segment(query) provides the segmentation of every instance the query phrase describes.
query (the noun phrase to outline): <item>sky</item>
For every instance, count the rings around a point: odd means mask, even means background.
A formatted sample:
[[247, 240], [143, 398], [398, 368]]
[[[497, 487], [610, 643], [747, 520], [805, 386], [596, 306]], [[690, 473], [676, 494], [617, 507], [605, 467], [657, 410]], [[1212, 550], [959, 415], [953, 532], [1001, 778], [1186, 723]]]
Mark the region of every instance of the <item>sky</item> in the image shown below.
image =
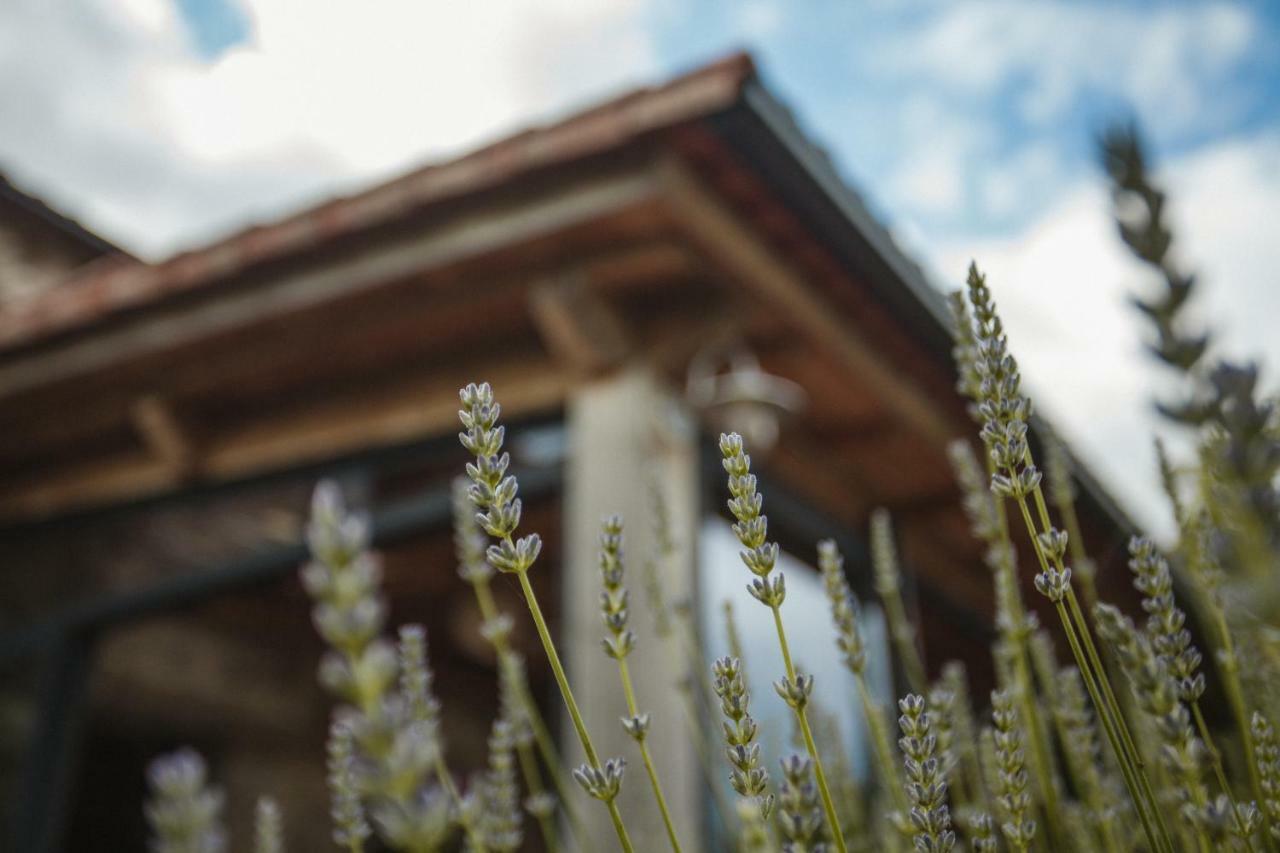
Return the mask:
[[939, 289], [958, 288], [971, 257], [987, 269], [1034, 399], [1089, 465], [1142, 523], [1167, 531], [1168, 519], [1154, 485], [1153, 431], [1181, 440], [1152, 414], [1148, 401], [1169, 379], [1142, 354], [1143, 327], [1126, 300], [1153, 286], [1125, 256], [1115, 237], [1095, 152], [1096, 134], [1111, 121], [1136, 117], [1152, 142], [1180, 238], [1179, 255], [1202, 274], [1196, 316], [1215, 331], [1223, 353], [1280, 364], [1280, 281], [1280, 5], [1270, 2], [1101, 2], [1097, 0], [560, 0], [453, 3], [410, 0], [4, 0], [0, 13], [0, 167], [12, 180], [142, 257], [159, 258], [451, 154], [741, 48], [752, 49], [765, 79]]

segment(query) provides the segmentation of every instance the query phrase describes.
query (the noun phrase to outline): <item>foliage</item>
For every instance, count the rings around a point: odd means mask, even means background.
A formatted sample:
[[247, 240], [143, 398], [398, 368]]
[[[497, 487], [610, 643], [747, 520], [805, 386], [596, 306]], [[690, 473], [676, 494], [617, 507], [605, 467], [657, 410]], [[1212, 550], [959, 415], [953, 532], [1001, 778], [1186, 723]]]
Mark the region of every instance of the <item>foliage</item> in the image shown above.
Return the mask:
[[[841, 555], [830, 540], [817, 545], [817, 561], [830, 605], [833, 642], [857, 687], [874, 759], [874, 784], [857, 780], [812, 693], [816, 676], [794, 665], [785, 628], [786, 585], [747, 448], [738, 434], [721, 435], [719, 444], [748, 591], [770, 614], [784, 666], [772, 688], [794, 715], [797, 752], [783, 759], [775, 777], [764, 765], [733, 610], [724, 608], [731, 656], [703, 662], [687, 611], [668, 600], [655, 567], [675, 553], [658, 489], [659, 548], [643, 562], [645, 598], [660, 640], [679, 636], [694, 673], [672, 672], [690, 709], [687, 725], [719, 799], [725, 776], [738, 801], [718, 807], [741, 851], [949, 850], [1280, 851], [1280, 749], [1274, 727], [1280, 704], [1274, 688], [1280, 640], [1242, 599], [1272, 575], [1280, 542], [1275, 481], [1280, 455], [1275, 405], [1256, 397], [1256, 369], [1222, 363], [1209, 368], [1209, 336], [1186, 333], [1183, 312], [1196, 281], [1174, 264], [1164, 195], [1152, 184], [1136, 134], [1117, 130], [1104, 141], [1105, 161], [1115, 189], [1122, 240], [1161, 277], [1162, 293], [1135, 302], [1157, 332], [1152, 352], [1187, 379], [1187, 399], [1160, 407], [1173, 420], [1197, 431], [1198, 453], [1180, 468], [1162, 451], [1161, 468], [1180, 534], [1167, 553], [1145, 537], [1133, 537], [1129, 563], [1146, 618], [1140, 623], [1101, 600], [1075, 509], [1070, 459], [1051, 436], [1043, 440], [1044, 471], [1033, 454], [1032, 408], [986, 276], [972, 266], [965, 291], [951, 296], [959, 390], [968, 400], [984, 453], [960, 440], [950, 450], [965, 509], [991, 572], [997, 628], [992, 653], [997, 685], [981, 723], [961, 664], [925, 661], [902, 594], [891, 518], [881, 509], [869, 519], [876, 589], [886, 612], [893, 649], [910, 691], [897, 704], [900, 739], [892, 738], [889, 711], [866, 683], [867, 647]], [[319, 676], [338, 702], [328, 748], [334, 842], [355, 853], [370, 842], [415, 853], [444, 849], [459, 839], [471, 851], [518, 850], [527, 823], [536, 823], [547, 849], [564, 849], [556, 818], [571, 831], [574, 848], [587, 850], [568, 777], [608, 812], [622, 850], [632, 850], [632, 830], [648, 847], [681, 848], [647, 738], [651, 726], [676, 724], [644, 713], [627, 668], [638, 642], [625, 575], [622, 518], [605, 519], [600, 538], [602, 652], [616, 663], [628, 714], [620, 723], [632, 740], [664, 827], [629, 827], [617, 806], [627, 759], [597, 754], [529, 579], [542, 547], [537, 533], [520, 534], [521, 506], [493, 390], [482, 383], [461, 389], [461, 443], [474, 457], [454, 492], [458, 572], [472, 587], [499, 664], [501, 711], [491, 730], [488, 770], [460, 787], [444, 760], [424, 630], [402, 627], [397, 647], [384, 637], [386, 608], [365, 521], [347, 510], [333, 485], [317, 487], [308, 537], [313, 560], [302, 572], [317, 630], [329, 646]], [[222, 850], [221, 795], [209, 787], [200, 756], [185, 751], [156, 760], [147, 811], [158, 851]], [[489, 584], [497, 571], [517, 580], [587, 761], [568, 773], [530, 696], [523, 661], [508, 641], [513, 618], [497, 609]], [[1032, 556], [1032, 584], [1057, 622], [1052, 636], [1023, 599], [1017, 541]], [[257, 850], [282, 851], [280, 809], [265, 799], [258, 809]], [[1230, 724], [1212, 730], [1201, 705], [1222, 704]], [[721, 726], [709, 734], [698, 706], [711, 696]]]

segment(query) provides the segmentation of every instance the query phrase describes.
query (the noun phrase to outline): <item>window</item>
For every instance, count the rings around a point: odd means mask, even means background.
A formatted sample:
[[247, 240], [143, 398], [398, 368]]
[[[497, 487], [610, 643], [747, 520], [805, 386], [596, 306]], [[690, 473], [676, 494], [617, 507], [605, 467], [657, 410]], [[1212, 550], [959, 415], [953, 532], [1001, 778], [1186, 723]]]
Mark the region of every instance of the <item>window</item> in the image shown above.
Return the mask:
[[[760, 740], [765, 766], [776, 780], [781, 756], [804, 749], [793, 742], [795, 727], [792, 713], [771, 686], [785, 672], [772, 614], [746, 591], [750, 576], [739, 558], [741, 547], [726, 521], [717, 515], [705, 520], [700, 535], [699, 590], [701, 628], [709, 660], [729, 653], [722, 603], [730, 600], [746, 660], [745, 671], [751, 696], [751, 713], [760, 725]], [[789, 645], [796, 667], [815, 676], [812, 720], [824, 713], [834, 719], [851, 768], [861, 783], [869, 779], [870, 747], [855, 681], [841, 661], [822, 578], [816, 569], [784, 551], [779, 556], [778, 569], [786, 574], [787, 597], [782, 610]], [[862, 603], [859, 612], [859, 627], [868, 651], [867, 679], [878, 701], [886, 701], [890, 694], [890, 667], [883, 615], [876, 604]], [[718, 720], [713, 720], [712, 731], [719, 732]], [[824, 752], [834, 747], [821, 745]]]

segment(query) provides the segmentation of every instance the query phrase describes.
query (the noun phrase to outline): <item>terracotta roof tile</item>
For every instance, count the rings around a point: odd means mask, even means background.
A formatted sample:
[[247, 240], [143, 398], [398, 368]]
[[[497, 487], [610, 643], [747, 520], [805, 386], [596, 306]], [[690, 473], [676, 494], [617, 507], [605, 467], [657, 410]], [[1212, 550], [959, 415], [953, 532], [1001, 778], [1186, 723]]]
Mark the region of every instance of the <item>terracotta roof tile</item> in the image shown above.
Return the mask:
[[447, 162], [426, 166], [352, 197], [333, 200], [273, 223], [255, 226], [207, 247], [187, 252], [155, 265], [116, 256], [89, 263], [59, 285], [23, 301], [0, 305], [0, 351], [84, 326], [115, 313], [151, 303], [170, 293], [206, 287], [254, 264], [307, 250], [325, 241], [389, 222], [423, 206], [495, 186], [517, 175], [610, 150], [651, 131], [711, 115], [732, 105], [755, 72], [751, 57], [740, 52], [676, 78], [659, 87], [639, 89], [549, 125], [524, 131]]

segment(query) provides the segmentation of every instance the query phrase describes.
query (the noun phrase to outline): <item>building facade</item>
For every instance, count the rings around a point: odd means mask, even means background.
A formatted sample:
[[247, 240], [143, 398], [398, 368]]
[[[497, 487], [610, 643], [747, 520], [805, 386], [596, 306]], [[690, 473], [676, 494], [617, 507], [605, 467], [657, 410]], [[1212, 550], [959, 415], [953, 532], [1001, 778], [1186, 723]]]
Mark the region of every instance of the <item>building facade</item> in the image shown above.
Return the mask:
[[[946, 444], [977, 433], [957, 392], [942, 301], [759, 79], [748, 56], [736, 56], [457, 158], [151, 266], [123, 256], [96, 260], [47, 287], [13, 285], [0, 306], [0, 667], [9, 674], [9, 802], [18, 803], [10, 830], [26, 850], [79, 849], [94, 831], [133, 843], [141, 831], [142, 766], [156, 751], [189, 741], [204, 749], [229, 793], [233, 827], [242, 833], [256, 795], [279, 794], [301, 850], [326, 845], [322, 743], [330, 707], [313, 679], [319, 650], [297, 578], [308, 493], [318, 477], [334, 477], [373, 516], [395, 622], [426, 623], [443, 698], [451, 767], [478, 768], [494, 706], [493, 667], [451, 550], [449, 487], [466, 458], [456, 441], [459, 386], [489, 380], [502, 403], [526, 504], [526, 524], [547, 542], [535, 573], [592, 727], [608, 754], [627, 754], [615, 675], [599, 650], [597, 535], [602, 514], [624, 514], [634, 572], [657, 554], [668, 597], [692, 601], [708, 652], [719, 642], [716, 530], [724, 525], [724, 485], [713, 442], [720, 428], [739, 428], [752, 441], [771, 529], [803, 575], [822, 536], [842, 543], [854, 589], [871, 599], [865, 529], [872, 509], [892, 512], [930, 667], [954, 656], [973, 661], [976, 688], [990, 683], [991, 583], [947, 463]], [[639, 690], [656, 719], [654, 739], [686, 837], [710, 838], [716, 823], [663, 654], [640, 616]], [[1077, 470], [1085, 536], [1102, 564], [1121, 562], [1128, 522], [1083, 470]], [[560, 708], [529, 623], [515, 627], [547, 714]], [[672, 553], [656, 547], [653, 494], [670, 510]], [[518, 591], [500, 586], [504, 608], [523, 618]], [[623, 811], [653, 809], [640, 785]]]

